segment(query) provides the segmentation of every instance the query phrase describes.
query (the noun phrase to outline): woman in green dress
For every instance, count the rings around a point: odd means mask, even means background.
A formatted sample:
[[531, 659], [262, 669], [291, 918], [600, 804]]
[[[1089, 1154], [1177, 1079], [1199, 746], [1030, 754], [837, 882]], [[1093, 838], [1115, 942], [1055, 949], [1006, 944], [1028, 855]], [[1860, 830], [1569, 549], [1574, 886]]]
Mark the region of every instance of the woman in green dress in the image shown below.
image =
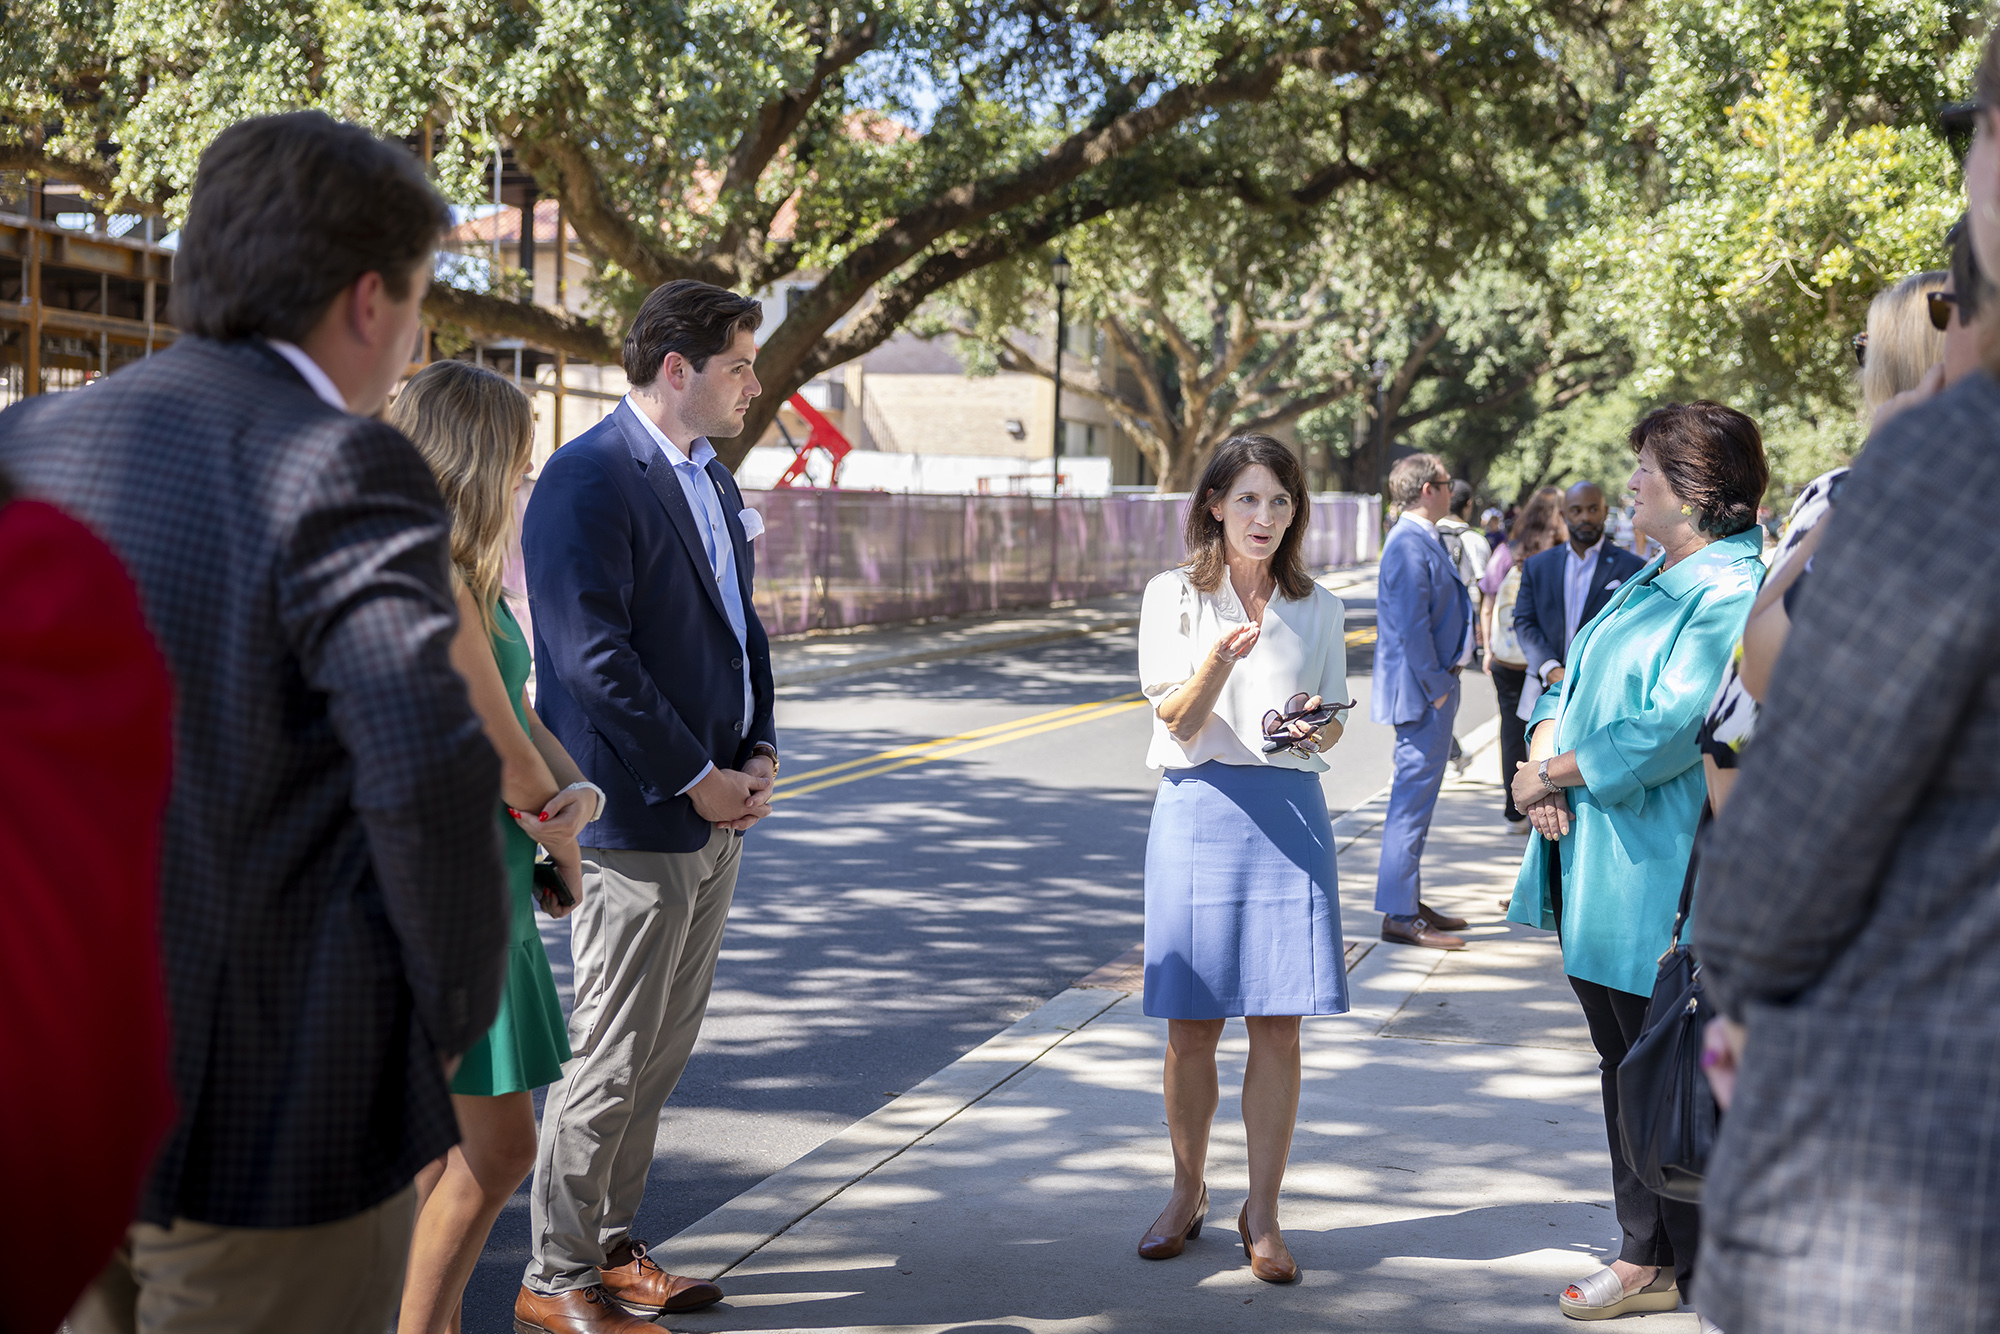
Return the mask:
[[[418, 1175], [419, 1203], [399, 1323], [400, 1334], [456, 1334], [463, 1291], [500, 1209], [533, 1167], [537, 1136], [530, 1090], [556, 1080], [570, 1054], [562, 1009], [534, 914], [537, 906], [557, 918], [571, 911], [582, 886], [577, 837], [604, 800], [526, 702], [531, 650], [501, 591], [502, 569], [512, 533], [515, 489], [531, 464], [532, 412], [523, 394], [497, 373], [447, 360], [427, 366], [398, 394], [389, 419], [413, 441], [435, 475], [452, 515], [451, 547], [460, 624], [451, 655], [502, 765], [503, 806], [495, 811], [504, 841], [513, 924], [506, 983], [495, 1025], [463, 1058], [451, 1081], [461, 1143]], [[534, 884], [537, 844], [547, 849], [572, 899], [568, 906]]]

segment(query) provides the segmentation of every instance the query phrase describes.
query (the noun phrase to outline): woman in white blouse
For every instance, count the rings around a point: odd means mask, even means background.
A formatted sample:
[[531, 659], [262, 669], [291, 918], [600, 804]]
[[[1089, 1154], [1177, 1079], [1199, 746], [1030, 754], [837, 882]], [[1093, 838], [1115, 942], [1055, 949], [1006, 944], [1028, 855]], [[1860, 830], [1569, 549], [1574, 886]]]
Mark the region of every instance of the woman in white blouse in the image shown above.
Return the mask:
[[1208, 1207], [1204, 1171], [1210, 1128], [1219, 1098], [1215, 1053], [1227, 1017], [1244, 1016], [1251, 1044], [1241, 1100], [1248, 1144], [1250, 1192], [1237, 1224], [1255, 1276], [1270, 1282], [1293, 1282], [1299, 1274], [1278, 1227], [1277, 1202], [1296, 1117], [1300, 1083], [1299, 1017], [1343, 1013], [1348, 1007], [1331, 825], [1317, 775], [1328, 767], [1319, 754], [1339, 739], [1347, 706], [1343, 603], [1307, 576], [1301, 552], [1310, 510], [1303, 474], [1291, 450], [1267, 436], [1245, 435], [1218, 445], [1191, 499], [1186, 525], [1187, 565], [1158, 576], [1146, 588], [1140, 627], [1140, 677], [1156, 715], [1148, 764], [1165, 770], [1152, 819], [1146, 863], [1145, 1014], [1169, 1020], [1164, 1086], [1175, 1171], [1174, 1193], [1138, 1250], [1147, 1259], [1171, 1259], [1199, 1232]]

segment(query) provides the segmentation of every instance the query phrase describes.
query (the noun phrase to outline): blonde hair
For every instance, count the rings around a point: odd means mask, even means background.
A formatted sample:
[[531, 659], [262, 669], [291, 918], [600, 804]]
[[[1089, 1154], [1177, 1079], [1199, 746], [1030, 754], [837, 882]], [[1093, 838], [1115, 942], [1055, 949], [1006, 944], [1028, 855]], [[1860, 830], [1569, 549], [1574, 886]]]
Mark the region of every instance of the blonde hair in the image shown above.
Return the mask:
[[400, 390], [387, 418], [413, 442], [432, 471], [452, 515], [450, 551], [455, 579], [469, 589], [489, 637], [498, 633], [494, 613], [502, 591], [503, 569], [514, 524], [515, 489], [532, 458], [533, 414], [526, 396], [500, 375], [464, 362], [448, 360], [427, 365]]
[[1859, 375], [1865, 404], [1863, 422], [1870, 420], [1877, 408], [1894, 396], [1916, 387], [1926, 372], [1943, 357], [1944, 335], [1931, 324], [1927, 300], [1928, 292], [1942, 290], [1950, 279], [1945, 271], [1926, 271], [1908, 276], [1874, 297], [1868, 310], [1866, 358]]

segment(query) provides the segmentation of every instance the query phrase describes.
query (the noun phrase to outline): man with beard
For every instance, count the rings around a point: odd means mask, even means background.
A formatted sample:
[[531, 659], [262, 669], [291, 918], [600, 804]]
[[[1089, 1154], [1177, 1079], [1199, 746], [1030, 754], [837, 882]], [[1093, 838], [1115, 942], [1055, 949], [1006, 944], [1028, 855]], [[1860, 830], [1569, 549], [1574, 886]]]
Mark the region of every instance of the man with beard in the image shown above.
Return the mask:
[[1532, 674], [1544, 690], [1562, 680], [1568, 650], [1578, 630], [1598, 613], [1624, 581], [1644, 566], [1642, 558], [1604, 539], [1608, 512], [1604, 493], [1596, 483], [1585, 481], [1572, 485], [1564, 496], [1563, 516], [1569, 533], [1569, 542], [1528, 559], [1522, 567], [1519, 596], [1513, 613], [1516, 636]]

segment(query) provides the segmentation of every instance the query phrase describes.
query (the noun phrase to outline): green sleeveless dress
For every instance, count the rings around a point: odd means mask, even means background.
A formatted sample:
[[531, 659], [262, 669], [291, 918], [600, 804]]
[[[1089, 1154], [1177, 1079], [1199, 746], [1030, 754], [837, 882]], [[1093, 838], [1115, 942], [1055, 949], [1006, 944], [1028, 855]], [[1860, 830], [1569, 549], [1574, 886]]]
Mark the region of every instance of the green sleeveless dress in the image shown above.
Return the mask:
[[[571, 1054], [560, 1000], [537, 925], [532, 870], [537, 844], [509, 818], [503, 804], [497, 813], [504, 837], [504, 853], [512, 911], [512, 929], [505, 984], [495, 1025], [466, 1054], [452, 1082], [453, 1094], [492, 1096], [532, 1089], [555, 1081]], [[517, 621], [502, 598], [496, 607], [493, 651], [521, 727], [528, 729], [523, 693], [531, 667], [531, 654]]]

